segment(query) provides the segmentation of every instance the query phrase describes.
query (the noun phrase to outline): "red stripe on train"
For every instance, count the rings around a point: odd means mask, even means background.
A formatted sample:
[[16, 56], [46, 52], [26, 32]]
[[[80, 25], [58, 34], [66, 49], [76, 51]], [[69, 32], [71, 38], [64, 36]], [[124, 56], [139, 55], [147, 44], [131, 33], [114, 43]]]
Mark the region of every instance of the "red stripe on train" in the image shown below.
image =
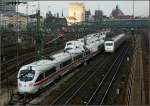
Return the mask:
[[46, 78], [34, 84], [34, 86], [40, 85], [41, 84], [47, 81], [48, 80], [49, 80], [59, 73], [61, 73], [67, 70], [66, 68], [70, 67], [71, 66], [75, 63], [77, 63], [75, 62], [73, 63], [72, 63], [64, 67], [58, 71], [53, 74], [52, 74]]
[[[53, 74], [52, 74], [46, 78], [34, 84], [33, 86], [37, 86], [49, 80], [59, 73], [61, 73], [67, 70], [66, 68], [67, 68], [75, 63], [81, 62], [83, 59], [79, 60], [75, 60], [77, 61], [73, 62], [70, 64], [62, 68], [58, 71]], [[92, 56], [98, 54], [95, 52], [86, 57], [88, 58], [89, 56], [89, 58], [94, 57]]]

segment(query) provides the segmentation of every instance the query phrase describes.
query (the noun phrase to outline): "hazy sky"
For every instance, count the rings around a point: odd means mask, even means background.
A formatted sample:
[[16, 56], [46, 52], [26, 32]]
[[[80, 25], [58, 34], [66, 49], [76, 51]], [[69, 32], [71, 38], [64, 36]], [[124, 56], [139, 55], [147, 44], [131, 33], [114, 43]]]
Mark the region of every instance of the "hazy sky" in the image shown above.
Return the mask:
[[[49, 9], [54, 15], [54, 13], [59, 12], [61, 14], [63, 9], [64, 13], [64, 16], [68, 16], [68, 9], [69, 3], [75, 2], [76, 4], [76, 2], [80, 3], [84, 3], [86, 9], [88, 10], [90, 9], [92, 13], [93, 14], [94, 14], [94, 10], [97, 9], [103, 10], [103, 13], [108, 16], [109, 16], [112, 10], [112, 8], [113, 10], [118, 3], [120, 9], [124, 12], [124, 14], [128, 15], [132, 15], [133, 11], [133, 1], [40, 1], [40, 8], [42, 16], [45, 16], [46, 13]], [[135, 9], [134, 7], [134, 12], [136, 16], [148, 16], [149, 12], [149, 1], [144, 0], [142, 1], [134, 1]], [[35, 13], [35, 12], [38, 7], [38, 2], [28, 2], [28, 7], [29, 14]], [[19, 12], [21, 12], [26, 13], [27, 11], [26, 6], [27, 8], [27, 5], [26, 4], [22, 4], [17, 8], [19, 8]]]

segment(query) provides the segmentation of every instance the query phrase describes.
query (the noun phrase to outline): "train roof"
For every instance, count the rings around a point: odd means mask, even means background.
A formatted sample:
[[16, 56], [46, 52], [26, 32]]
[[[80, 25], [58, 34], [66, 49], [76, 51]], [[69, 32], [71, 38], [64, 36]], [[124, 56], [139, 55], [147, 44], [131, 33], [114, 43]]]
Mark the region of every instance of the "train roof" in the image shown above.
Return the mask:
[[75, 43], [80, 41], [74, 40], [70, 40], [72, 41], [67, 41], [66, 44], [69, 43]]
[[126, 35], [123, 33], [121, 34], [120, 34], [112, 38], [113, 41], [117, 41], [118, 40], [122, 37]]
[[121, 37], [125, 36], [125, 33], [123, 33], [118, 35], [117, 35], [113, 37], [109, 37], [107, 38], [106, 36], [105, 42], [108, 41], [116, 41], [120, 39]]
[[101, 41], [96, 41], [92, 42], [88, 45], [85, 46], [88, 48], [88, 49], [99, 46], [100, 45], [104, 43], [104, 40], [99, 40]]
[[79, 39], [77, 40], [73, 40], [66, 42], [67, 46], [70, 42], [70, 44], [79, 44], [77, 45], [82, 44], [82, 40], [85, 40], [83, 39]]
[[59, 62], [64, 61], [70, 58], [72, 56], [68, 53], [67, 52], [63, 52], [50, 56], [55, 60], [52, 60], [57, 62], [58, 61]]
[[73, 54], [78, 54], [85, 51], [83, 48], [74, 48], [76, 49], [71, 49], [66, 52]]
[[38, 71], [43, 71], [50, 68], [55, 67], [55, 65], [53, 61], [46, 59], [41, 59], [43, 60], [36, 61], [29, 64], [25, 65], [20, 68], [20, 70], [26, 70], [30, 68], [31, 66], [33, 70]]
[[31, 63], [27, 65], [24, 66], [35, 66], [46, 65], [49, 64], [47, 65], [52, 64], [54, 63], [50, 60], [46, 59], [41, 59], [43, 60], [36, 61]]
[[113, 43], [113, 40], [108, 40], [110, 41], [105, 41], [105, 45], [107, 43]]

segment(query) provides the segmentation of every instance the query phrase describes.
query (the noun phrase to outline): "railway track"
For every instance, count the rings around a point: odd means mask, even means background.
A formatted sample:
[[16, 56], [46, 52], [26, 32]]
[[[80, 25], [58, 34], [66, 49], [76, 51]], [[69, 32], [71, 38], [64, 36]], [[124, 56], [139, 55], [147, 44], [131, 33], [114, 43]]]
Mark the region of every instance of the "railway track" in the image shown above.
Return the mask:
[[[36, 46], [31, 46], [31, 43], [30, 46], [28, 44], [29, 48], [24, 48], [24, 50], [20, 44], [19, 47], [20, 48], [19, 51], [20, 49], [19, 54], [20, 56], [18, 57], [24, 57], [25, 55], [29, 55], [29, 51], [31, 54], [34, 53], [35, 49], [34, 51], [35, 47]], [[17, 51], [18, 50], [16, 50], [14, 54], [14, 50], [11, 55], [6, 55], [2, 55], [3, 58], [3, 56], [6, 58], [4, 59], [8, 61], [4, 61], [2, 60], [1, 68], [2, 67], [7, 64], [13, 61], [18, 61], [16, 59], [16, 55], [15, 55]], [[52, 43], [56, 41], [55, 40], [59, 40], [59, 43], [63, 43], [66, 41], [64, 39], [57, 39], [59, 38], [61, 37], [59, 37], [56, 39], [54, 37], [50, 42], [46, 40], [44, 41], [47, 43], [44, 44], [44, 48], [48, 48], [50, 43], [51, 44], [53, 44], [50, 46], [55, 46], [55, 43]], [[65, 38], [69, 40], [69, 39], [73, 39], [75, 37], [71, 38], [69, 36], [65, 36]], [[15, 48], [13, 49], [18, 49], [17, 48], [17, 44], [14, 44]], [[4, 48], [7, 49], [7, 47]]]
[[93, 93], [91, 97], [87, 103], [86, 105], [92, 105], [90, 104], [94, 105], [92, 104], [97, 105], [103, 105], [104, 102], [110, 89], [111, 89], [111, 86], [116, 77], [119, 70], [121, 64], [124, 58], [125, 57], [128, 50], [128, 49], [126, 50], [119, 56], [117, 58], [114, 62], [112, 66], [110, 67], [108, 72], [105, 74], [104, 78], [100, 81], [98, 86]]
[[[51, 89], [51, 85], [49, 86], [48, 86], [45, 88], [41, 90], [35, 95], [29, 96], [31, 95], [26, 96], [26, 100], [24, 102], [24, 96], [22, 95], [15, 94], [17, 95], [13, 97], [16, 98], [18, 98], [14, 101], [12, 102], [14, 103], [10, 102], [9, 104], [14, 105], [23, 105], [30, 104], [31, 101], [37, 97], [39, 96], [37, 95], [41, 95], [40, 94], [45, 92], [50, 89]], [[103, 52], [101, 59], [100, 58], [101, 61], [105, 59], [105, 56]], [[82, 73], [79, 73], [83, 75], [81, 76], [83, 76], [87, 75], [87, 71], [86, 74], [83, 70]], [[52, 85], [58, 82], [56, 81], [55, 80], [52, 84]], [[93, 72], [88, 73], [90, 74]], [[63, 76], [66, 77], [66, 76], [67, 75]], [[71, 71], [68, 73], [69, 74]], [[80, 68], [80, 67], [79, 66], [79, 68]], [[81, 71], [80, 70], [80, 72], [81, 72]], [[70, 77], [70, 79], [71, 79], [71, 78]], [[58, 81], [59, 81], [59, 80], [58, 79]]]
[[8, 103], [8, 105], [26, 105], [27, 104], [39, 95], [41, 93], [39, 93], [35, 95], [25, 95], [27, 94], [23, 95], [15, 94], [12, 99], [12, 101], [11, 99]]
[[[108, 56], [107, 56], [101, 65], [98, 66], [98, 64], [101, 64], [99, 63], [103, 61], [100, 61], [97, 63], [92, 67], [87, 70], [86, 74], [84, 74], [84, 75], [79, 78], [81, 79], [79, 79], [71, 85], [70, 86], [69, 88], [64, 91], [61, 95], [51, 102], [52, 105], [61, 105], [66, 104], [64, 105], [71, 104], [84, 104], [84, 105], [88, 103], [87, 101], [92, 97], [86, 97], [83, 96], [87, 94], [88, 91], [88, 96], [90, 95], [92, 89], [95, 89], [92, 87], [97, 85], [97, 80], [96, 78], [100, 79], [101, 82], [103, 77], [104, 79], [106, 75], [104, 69], [102, 72], [102, 68], [103, 69], [109, 64], [107, 63], [111, 64], [110, 63], [111, 58]], [[122, 52], [115, 61], [111, 67], [113, 67], [113, 66], [116, 62], [119, 57], [122, 56]], [[97, 71], [100, 70], [101, 70], [101, 72]], [[94, 72], [92, 71], [90, 70], [94, 70]], [[108, 71], [106, 72], [110, 72], [112, 71]]]
[[[15, 57], [1, 64], [1, 71], [2, 69], [1, 74], [1, 78], [0, 80], [2, 81], [7, 78], [7, 76], [11, 75], [12, 74], [16, 71], [13, 71], [17, 69], [15, 68], [22, 66], [22, 65], [33, 61], [35, 57], [35, 51], [32, 51], [32, 52], [20, 55], [19, 57]], [[50, 44], [47, 44], [43, 47], [45, 48], [44, 51], [44, 56], [48, 56], [49, 53], [52, 53], [56, 51], [57, 50], [61, 49], [64, 45], [65, 41], [68, 40], [72, 39], [75, 37], [70, 38], [69, 36], [64, 36], [67, 38], [63, 39], [58, 39], [58, 42], [53, 42], [55, 43], [50, 46], [48, 45]]]
[[[10, 60], [10, 61], [7, 62], [2, 64], [1, 70], [3, 70], [1, 74], [1, 79], [2, 81], [8, 77], [6, 76], [8, 76], [13, 74], [15, 69], [18, 67], [22, 66], [23, 64], [31, 62], [35, 59], [35, 54], [34, 56], [35, 52], [29, 52], [31, 53], [27, 53], [18, 57], [19, 58], [15, 57], [15, 58]], [[48, 47], [44, 49], [44, 55], [48, 55], [50, 53], [55, 52], [53, 51], [58, 50], [63, 47], [61, 46], [57, 48]], [[18, 65], [17, 63], [18, 60]]]
[[[93, 76], [95, 74], [92, 74], [96, 72], [97, 71], [93, 72], [95, 71], [90, 71], [95, 67], [90, 67], [85, 74], [84, 74], [79, 78], [81, 79], [79, 79], [75, 82], [67, 89], [57, 98], [51, 103], [53, 105], [58, 104], [62, 104], [60, 105], [65, 104], [65, 100], [66, 102], [69, 98], [70, 97], [72, 96], [74, 92], [76, 92], [79, 87], [83, 85], [83, 83]], [[95, 64], [97, 65], [100, 63], [98, 62]], [[101, 66], [104, 65], [103, 63]]]
[[[47, 87], [41, 90], [36, 95], [32, 95], [30, 96], [30, 95], [28, 95], [26, 96], [26, 100], [24, 101], [24, 98], [23, 95], [18, 95], [17, 93], [16, 96], [14, 96], [14, 98], [18, 98], [15, 101], [13, 101], [13, 104], [12, 101], [9, 103], [10, 105], [26, 105], [26, 104], [30, 104], [30, 103], [34, 99], [39, 96], [38, 95], [42, 94], [42, 93], [46, 92], [47, 90], [51, 89], [52, 86], [51, 85], [55, 84], [55, 83], [57, 83], [57, 81], [59, 81], [59, 79], [56, 81], [53, 82], [52, 84], [50, 84], [50, 86], [47, 86]], [[102, 54], [103, 55], [102, 58], [100, 59], [101, 61], [105, 59], [104, 53]], [[85, 72], [84, 71], [82, 71], [82, 74], [84, 74], [85, 75]], [[71, 71], [68, 74], [71, 72]], [[66, 75], [64, 77], [65, 77]], [[80, 67], [79, 67], [80, 68]], [[80, 71], [81, 72], [81, 71]], [[81, 73], [80, 73], [81, 74]], [[71, 79], [71, 78], [70, 79]]]
[[[110, 60], [115, 58], [115, 56], [109, 55], [105, 56], [107, 55], [103, 56], [100, 60], [100, 61], [97, 62], [96, 65], [95, 65], [87, 70], [86, 73], [83, 71], [81, 72], [83, 72], [82, 75], [79, 80], [78, 80], [74, 83], [67, 89], [66, 89], [62, 95], [54, 100], [52, 103], [53, 104], [59, 104], [60, 102], [59, 100], [61, 99], [61, 102], [63, 102], [65, 98], [67, 100], [65, 101], [64, 105], [65, 104], [67, 104], [71, 101], [70, 100], [72, 99], [66, 98], [66, 96], [64, 96], [64, 94], [66, 95], [67, 92], [67, 95], [71, 96], [71, 98], [87, 83], [89, 79], [94, 78], [92, 77], [96, 74], [98, 75], [103, 74], [104, 74], [103, 72], [99, 74], [97, 74], [97, 73], [98, 72], [93, 69], [95, 69], [94, 67], [100, 64], [101, 61], [102, 63], [99, 67], [99, 68], [103, 67], [107, 67], [105, 66], [109, 64], [105, 64], [109, 62], [107, 61], [111, 61]], [[48, 88], [44, 89], [37, 94], [38, 95], [30, 96], [26, 96], [26, 101], [24, 101], [24, 97], [23, 96], [19, 96], [17, 100], [14, 104], [17, 105], [22, 105], [29, 104], [29, 102], [36, 98], [39, 95], [47, 90], [49, 90], [50, 87], [46, 87]], [[76, 92], [73, 92], [73, 96], [69, 94], [73, 91], [71, 91], [70, 93], [68, 93], [68, 89], [70, 92], [70, 89], [74, 90]], [[105, 61], [102, 62], [102, 60], [104, 60], [105, 58]], [[82, 83], [79, 82], [82, 80]], [[76, 86], [76, 87], [74, 86], [75, 84]], [[66, 102], [67, 101], [69, 101], [69, 102]], [[79, 90], [76, 90], [77, 89]]]

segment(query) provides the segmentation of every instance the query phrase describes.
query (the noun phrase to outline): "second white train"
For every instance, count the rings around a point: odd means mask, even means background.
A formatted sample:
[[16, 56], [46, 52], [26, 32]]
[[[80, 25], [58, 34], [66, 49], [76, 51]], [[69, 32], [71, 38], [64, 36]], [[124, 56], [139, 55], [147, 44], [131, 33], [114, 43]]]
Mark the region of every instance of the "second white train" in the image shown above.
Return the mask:
[[127, 38], [125, 34], [126, 33], [121, 33], [123, 34], [120, 34], [112, 38], [105, 40], [104, 45], [105, 52], [109, 52], [112, 53], [124, 42]]

